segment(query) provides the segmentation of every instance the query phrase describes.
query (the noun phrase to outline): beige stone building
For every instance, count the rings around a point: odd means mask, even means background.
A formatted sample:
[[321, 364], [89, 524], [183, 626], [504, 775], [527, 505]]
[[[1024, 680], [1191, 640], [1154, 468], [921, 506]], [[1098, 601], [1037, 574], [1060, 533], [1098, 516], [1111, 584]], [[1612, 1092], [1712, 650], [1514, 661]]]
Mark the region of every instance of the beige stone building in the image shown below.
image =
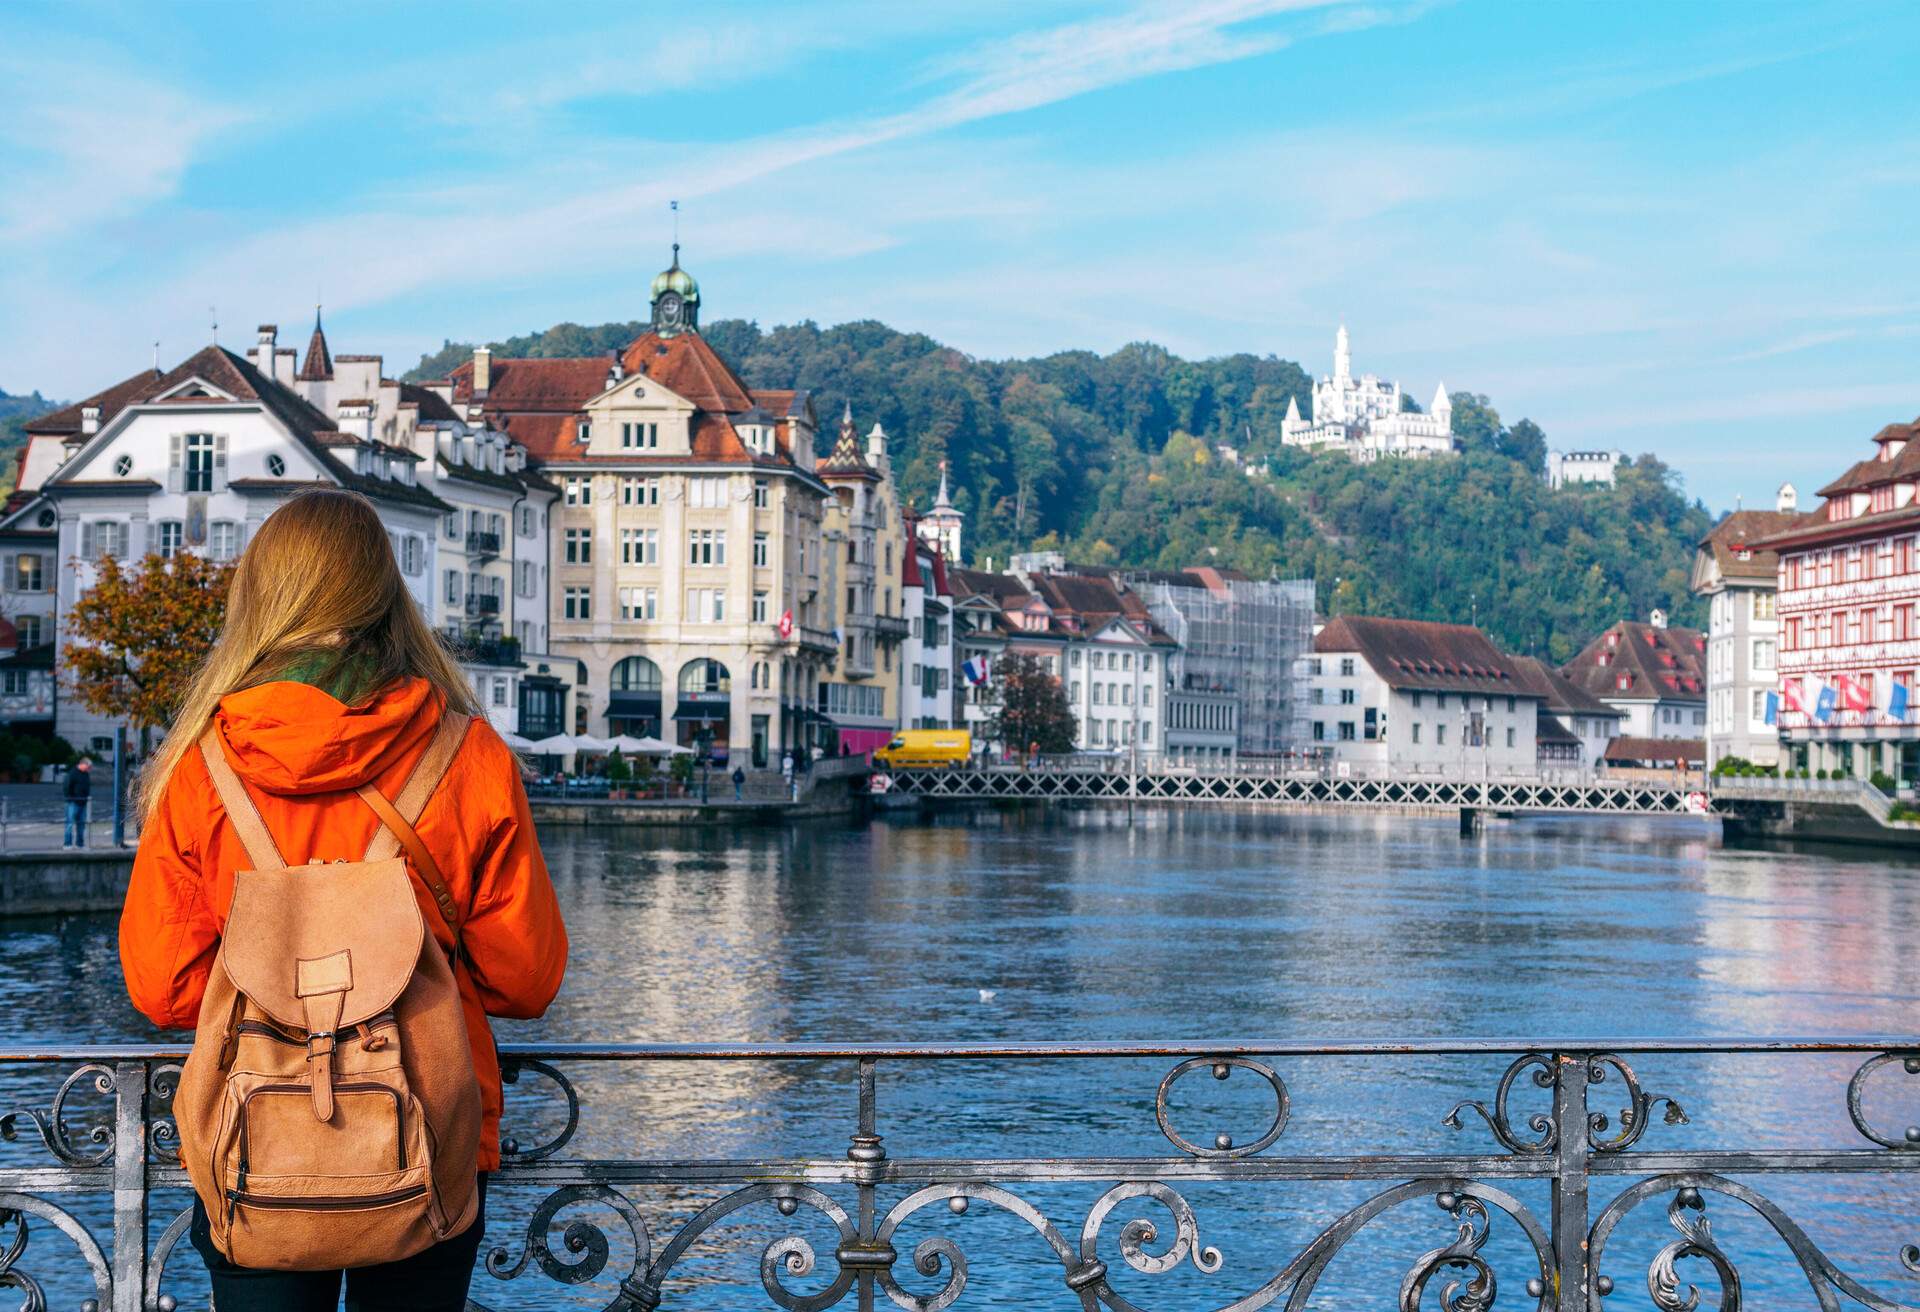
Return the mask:
[[584, 672], [575, 732], [660, 736], [751, 768], [777, 768], [784, 749], [822, 743], [821, 689], [841, 654], [833, 632], [835, 570], [822, 529], [835, 498], [813, 467], [814, 413], [806, 392], [750, 390], [698, 332], [698, 284], [679, 264], [675, 262], [653, 282], [651, 328], [621, 351], [602, 358], [495, 359], [483, 348], [452, 377], [452, 402], [478, 411], [526, 447], [561, 493], [552, 511], [551, 651], [577, 660]]
[[837, 439], [829, 455], [818, 461], [817, 473], [832, 491], [823, 521], [828, 555], [837, 564], [837, 583], [828, 593], [840, 639], [839, 670], [825, 683], [818, 709], [826, 715], [832, 737], [828, 750], [855, 756], [885, 745], [898, 725], [905, 666], [900, 649], [909, 634], [901, 566], [907, 535], [882, 427], [876, 422], [862, 445], [849, 407], [843, 414]]

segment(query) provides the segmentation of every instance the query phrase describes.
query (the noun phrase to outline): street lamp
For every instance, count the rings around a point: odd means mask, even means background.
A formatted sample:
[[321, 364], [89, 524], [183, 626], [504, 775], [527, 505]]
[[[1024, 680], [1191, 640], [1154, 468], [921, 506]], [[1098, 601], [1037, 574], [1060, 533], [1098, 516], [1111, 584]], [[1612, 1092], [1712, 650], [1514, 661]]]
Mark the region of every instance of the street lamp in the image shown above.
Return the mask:
[[694, 737], [695, 745], [701, 760], [701, 802], [704, 807], [708, 802], [708, 795], [711, 758], [712, 730], [704, 725], [696, 731]]

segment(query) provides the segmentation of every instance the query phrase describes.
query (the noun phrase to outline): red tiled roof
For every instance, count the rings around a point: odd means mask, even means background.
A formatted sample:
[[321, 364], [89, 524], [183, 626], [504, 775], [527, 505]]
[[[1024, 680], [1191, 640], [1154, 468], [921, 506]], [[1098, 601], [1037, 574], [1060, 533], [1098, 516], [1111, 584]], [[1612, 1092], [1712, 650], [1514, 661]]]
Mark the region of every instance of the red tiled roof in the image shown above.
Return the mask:
[[[1735, 578], [1772, 579], [1778, 575], [1778, 558], [1774, 551], [1755, 549], [1754, 543], [1791, 528], [1801, 517], [1795, 512], [1743, 510], [1728, 514], [1700, 543], [1700, 549], [1711, 553], [1722, 577]], [[1740, 559], [1743, 547], [1748, 558]]]
[[154, 383], [165, 376], [157, 370], [143, 370], [102, 391], [73, 404], [37, 417], [25, 424], [25, 432], [31, 435], [69, 436], [80, 433], [83, 409], [98, 406], [103, 425], [128, 404], [149, 391]]
[[703, 410], [737, 414], [754, 407], [753, 396], [728, 365], [697, 332], [684, 332], [666, 338], [650, 331], [635, 339], [622, 354], [622, 364], [629, 372], [643, 373]]
[[306, 357], [297, 375], [300, 381], [313, 381], [330, 380], [333, 376], [333, 368], [318, 310], [315, 325], [307, 350]]
[[1469, 692], [1535, 697], [1543, 695], [1517, 680], [1511, 663], [1480, 630], [1471, 626], [1379, 617], [1343, 616], [1330, 621], [1313, 641], [1315, 653], [1361, 654], [1377, 676], [1393, 688]]
[[[1591, 695], [1602, 700], [1705, 700], [1705, 638], [1700, 632], [1680, 627], [1656, 628], [1646, 623], [1621, 621], [1594, 638], [1560, 673]], [[1627, 687], [1620, 687], [1621, 676], [1627, 677]]]
[[1510, 656], [1509, 660], [1519, 682], [1534, 689], [1545, 698], [1545, 712], [1583, 716], [1623, 717], [1625, 713], [1606, 704], [1541, 660], [1526, 656]]
[[[611, 362], [607, 357], [564, 357], [556, 358], [493, 358], [490, 365], [490, 385], [483, 403], [488, 411], [525, 412], [571, 413], [580, 409], [586, 401], [605, 390]], [[454, 404], [462, 407], [473, 400], [473, 365], [470, 359], [451, 371]]]
[[1610, 741], [1601, 758], [1605, 763], [1627, 765], [1646, 763], [1697, 766], [1705, 763], [1704, 741], [1685, 739], [1662, 739], [1622, 736]]

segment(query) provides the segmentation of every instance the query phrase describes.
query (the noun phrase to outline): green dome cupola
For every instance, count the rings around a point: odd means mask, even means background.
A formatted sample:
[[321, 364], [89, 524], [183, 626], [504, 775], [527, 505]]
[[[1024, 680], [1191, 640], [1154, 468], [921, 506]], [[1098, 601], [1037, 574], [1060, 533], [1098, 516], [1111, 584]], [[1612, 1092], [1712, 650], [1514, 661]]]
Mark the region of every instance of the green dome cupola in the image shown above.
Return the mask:
[[679, 265], [679, 245], [675, 242], [671, 266], [653, 278], [650, 295], [652, 328], [660, 336], [672, 336], [684, 331], [697, 331], [698, 320], [699, 292], [697, 280]]

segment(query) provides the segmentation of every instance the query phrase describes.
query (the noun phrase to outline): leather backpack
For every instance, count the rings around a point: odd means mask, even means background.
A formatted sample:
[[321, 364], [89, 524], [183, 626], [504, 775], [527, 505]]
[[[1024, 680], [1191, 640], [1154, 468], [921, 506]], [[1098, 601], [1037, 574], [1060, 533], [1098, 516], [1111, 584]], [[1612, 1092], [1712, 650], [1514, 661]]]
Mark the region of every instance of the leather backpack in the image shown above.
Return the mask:
[[[435, 863], [412, 827], [462, 744], [470, 717], [448, 713], [404, 787], [391, 801], [370, 785], [355, 790], [382, 821], [363, 856], [288, 866], [211, 729], [199, 744], [214, 785], [254, 867], [236, 873], [230, 911], [201, 1006], [193, 1048], [182, 1069], [173, 1104], [184, 1165], [208, 1215], [213, 1243], [233, 1264], [295, 1271], [347, 1268], [399, 1260], [464, 1231], [476, 1217], [481, 1105], [455, 973], [462, 919]], [[426, 930], [402, 847], [454, 933], [452, 960]]]

